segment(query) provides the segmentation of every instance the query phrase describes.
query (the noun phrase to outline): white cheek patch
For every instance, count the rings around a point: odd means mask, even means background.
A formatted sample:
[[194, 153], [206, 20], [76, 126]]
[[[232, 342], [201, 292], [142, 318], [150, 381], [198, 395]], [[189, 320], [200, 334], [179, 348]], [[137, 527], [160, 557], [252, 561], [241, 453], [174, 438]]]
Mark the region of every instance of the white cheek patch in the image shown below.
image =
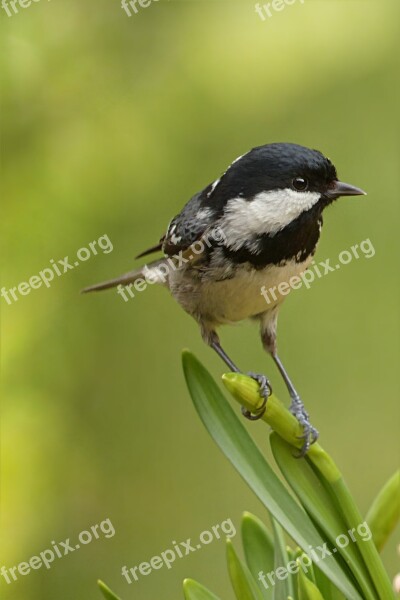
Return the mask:
[[318, 192], [299, 192], [288, 188], [280, 190], [262, 192], [249, 201], [239, 197], [229, 200], [226, 205], [224, 215], [221, 221], [220, 226], [228, 240], [228, 246], [234, 249], [239, 249], [253, 235], [274, 234], [286, 227], [304, 212], [312, 208], [319, 200], [321, 196]]

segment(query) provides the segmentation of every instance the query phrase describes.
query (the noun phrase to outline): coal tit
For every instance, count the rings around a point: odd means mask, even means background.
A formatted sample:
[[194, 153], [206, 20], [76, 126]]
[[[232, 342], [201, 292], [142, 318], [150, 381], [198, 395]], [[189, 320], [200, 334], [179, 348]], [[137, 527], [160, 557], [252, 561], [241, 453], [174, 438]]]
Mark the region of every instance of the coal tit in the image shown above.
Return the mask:
[[[291, 380], [278, 355], [276, 340], [278, 312], [286, 294], [275, 294], [276, 301], [267, 304], [261, 290], [277, 288], [281, 282], [286, 282], [293, 276], [301, 274], [311, 263], [320, 237], [323, 209], [339, 197], [365, 194], [361, 189], [339, 181], [334, 164], [320, 152], [293, 143], [273, 143], [254, 148], [234, 161], [218, 179], [193, 196], [178, 215], [173, 218], [160, 242], [137, 257], [160, 251], [164, 254], [162, 258], [113, 280], [86, 288], [85, 292], [130, 285], [139, 279], [145, 278], [166, 286], [181, 306], [198, 322], [204, 341], [215, 350], [232, 371], [240, 372], [238, 368], [222, 348], [217, 332], [219, 326], [250, 318], [259, 321], [262, 346], [272, 357], [287, 386], [291, 399], [290, 409], [304, 428], [304, 442], [301, 454], [305, 454], [318, 435]], [[265, 375], [249, 374], [259, 382], [263, 405], [255, 415], [242, 408], [243, 415], [250, 419], [257, 419], [263, 414], [271, 386]]]

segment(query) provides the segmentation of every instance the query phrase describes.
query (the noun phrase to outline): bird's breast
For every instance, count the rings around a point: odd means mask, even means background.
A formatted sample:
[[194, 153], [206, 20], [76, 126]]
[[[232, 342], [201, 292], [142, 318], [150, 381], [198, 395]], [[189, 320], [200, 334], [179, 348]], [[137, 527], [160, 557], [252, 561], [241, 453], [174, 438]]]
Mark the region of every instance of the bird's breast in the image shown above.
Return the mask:
[[176, 273], [170, 281], [170, 288], [173, 295], [186, 311], [199, 319], [218, 324], [234, 323], [254, 316], [269, 310], [281, 303], [287, 295], [287, 286], [283, 286], [279, 289], [280, 284], [289, 282], [292, 277], [301, 274], [310, 264], [312, 257], [310, 255], [303, 263], [291, 260], [279, 266], [273, 265], [268, 266], [263, 269], [255, 269], [248, 265], [241, 265], [236, 267], [234, 272], [230, 278], [218, 280], [208, 279], [198, 280], [191, 271]]

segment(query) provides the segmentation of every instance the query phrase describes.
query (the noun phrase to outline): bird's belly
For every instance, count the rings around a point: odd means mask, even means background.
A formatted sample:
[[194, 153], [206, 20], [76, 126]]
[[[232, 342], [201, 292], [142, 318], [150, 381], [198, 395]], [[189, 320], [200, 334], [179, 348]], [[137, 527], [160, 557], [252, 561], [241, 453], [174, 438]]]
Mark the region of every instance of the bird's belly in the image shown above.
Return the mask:
[[193, 286], [189, 285], [181, 287], [180, 292], [174, 295], [186, 310], [198, 318], [218, 324], [237, 322], [270, 310], [283, 301], [291, 287], [283, 287], [283, 295], [278, 289], [279, 283], [288, 282], [290, 278], [303, 272], [311, 262], [311, 257], [302, 263], [291, 261], [281, 266], [270, 266], [260, 270], [251, 269], [246, 266], [238, 268], [233, 278], [220, 281], [203, 281]]

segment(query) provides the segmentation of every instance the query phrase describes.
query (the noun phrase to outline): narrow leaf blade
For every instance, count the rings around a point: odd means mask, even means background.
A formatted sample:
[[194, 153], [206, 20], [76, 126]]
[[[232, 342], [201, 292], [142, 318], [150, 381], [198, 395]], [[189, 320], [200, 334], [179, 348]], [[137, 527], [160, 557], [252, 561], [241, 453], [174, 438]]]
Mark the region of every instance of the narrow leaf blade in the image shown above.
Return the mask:
[[264, 600], [272, 600], [273, 594], [272, 586], [267, 588], [260, 579], [260, 572], [265, 575], [274, 569], [274, 547], [271, 535], [266, 527], [259, 518], [247, 512], [243, 514], [241, 531], [243, 547], [247, 565], [259, 587], [262, 596]]
[[294, 596], [291, 574], [287, 570], [287, 566], [289, 562], [289, 559], [286, 547], [283, 531], [279, 524], [272, 518], [272, 523], [274, 534], [275, 562], [274, 561], [275, 583], [273, 591], [273, 600], [287, 600], [288, 596]]
[[183, 587], [184, 595], [185, 600], [218, 600], [220, 599], [206, 588], [196, 581], [191, 579], [185, 579], [183, 583]]
[[118, 596], [114, 594], [111, 590], [103, 581], [99, 580], [97, 581], [98, 585], [103, 595], [106, 600], [121, 600]]
[[325, 600], [316, 586], [304, 573], [300, 568], [298, 578], [298, 592], [299, 600]]
[[314, 566], [315, 583], [323, 596], [324, 600], [346, 600], [345, 596], [342, 594], [326, 576], [317, 566]]
[[236, 553], [233, 545], [230, 539], [227, 539], [227, 557], [228, 569], [231, 581], [237, 600], [261, 600], [262, 598], [261, 594], [250, 572], [244, 563], [239, 558]]
[[379, 552], [382, 550], [388, 538], [394, 529], [400, 517], [400, 470], [392, 476], [384, 486], [374, 501], [367, 515], [366, 520], [372, 533], [373, 538], [375, 545]]

